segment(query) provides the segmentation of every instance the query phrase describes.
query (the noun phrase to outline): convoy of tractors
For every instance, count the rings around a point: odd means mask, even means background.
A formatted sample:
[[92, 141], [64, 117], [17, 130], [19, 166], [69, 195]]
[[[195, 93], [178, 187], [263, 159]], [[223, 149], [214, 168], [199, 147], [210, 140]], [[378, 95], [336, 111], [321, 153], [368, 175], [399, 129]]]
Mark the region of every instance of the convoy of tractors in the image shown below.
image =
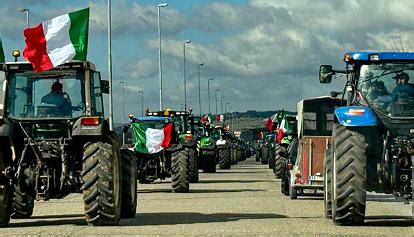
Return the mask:
[[[356, 225], [364, 222], [367, 192], [373, 191], [392, 194], [409, 202], [413, 196], [414, 124], [414, 85], [409, 82], [409, 78], [414, 76], [414, 53], [388, 53], [352, 52], [345, 55], [345, 70], [338, 70], [329, 65], [321, 65], [319, 73], [319, 82], [328, 83], [338, 74], [344, 75], [344, 88], [339, 92], [331, 92], [329, 96], [304, 99], [298, 102], [296, 113], [281, 111], [267, 120], [263, 129], [259, 131], [255, 144], [242, 139], [223, 122], [212, 121], [210, 115], [196, 116], [191, 111], [178, 111], [167, 109], [160, 111], [145, 111], [145, 116], [139, 117], [130, 116], [130, 124], [123, 128], [124, 137], [131, 137], [122, 144], [117, 133], [111, 131], [108, 121], [104, 116], [102, 95], [109, 92], [108, 83], [101, 79], [93, 64], [86, 61], [72, 61], [44, 72], [34, 72], [31, 64], [24, 62], [10, 62], [1, 64], [4, 78], [0, 99], [0, 199], [0, 226], [7, 226], [11, 218], [29, 218], [32, 214], [35, 201], [62, 198], [71, 193], [82, 193], [86, 222], [91, 225], [116, 225], [121, 218], [135, 217], [137, 202], [137, 183], [149, 183], [170, 178], [172, 191], [179, 193], [191, 192], [191, 184], [200, 181], [199, 172], [215, 173], [217, 169], [226, 169], [252, 156], [256, 156], [256, 161], [268, 166], [280, 181], [282, 193], [292, 199], [323, 192], [325, 216], [338, 225]], [[61, 106], [45, 102], [49, 99], [50, 86], [65, 87], [64, 99]]]

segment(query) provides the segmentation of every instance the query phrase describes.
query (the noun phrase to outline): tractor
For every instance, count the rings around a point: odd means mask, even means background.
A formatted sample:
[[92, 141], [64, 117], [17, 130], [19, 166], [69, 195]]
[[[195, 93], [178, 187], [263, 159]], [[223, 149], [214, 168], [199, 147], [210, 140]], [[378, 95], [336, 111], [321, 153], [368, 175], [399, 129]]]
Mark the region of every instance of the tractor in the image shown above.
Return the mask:
[[205, 121], [202, 125], [203, 134], [200, 138], [199, 145], [199, 167], [201, 167], [204, 173], [215, 173], [216, 171], [217, 157], [216, 146], [217, 133], [215, 130], [214, 125], [206, 122]]
[[127, 148], [121, 147], [117, 141], [115, 133], [111, 131], [108, 120], [104, 118], [103, 93], [109, 93], [109, 83], [102, 80], [93, 63], [86, 61], [71, 61], [45, 72], [35, 72], [29, 62], [11, 62], [0, 64], [4, 77], [0, 97], [0, 140], [1, 144], [0, 157], [0, 201], [0, 226], [6, 226], [12, 218], [30, 218], [33, 213], [34, 200], [60, 199], [71, 193], [82, 193], [86, 222], [90, 225], [116, 225], [121, 217], [134, 217], [136, 213], [137, 198], [136, 163], [132, 154]]
[[[191, 114], [187, 111], [174, 111], [167, 109], [168, 110], [152, 112], [146, 110], [146, 116], [136, 118], [130, 115], [131, 125], [133, 132], [134, 151], [138, 161], [138, 178], [141, 183], [147, 183], [152, 182], [157, 179], [163, 180], [168, 177], [171, 177], [172, 191], [182, 193], [189, 192], [191, 157], [195, 158], [196, 152], [193, 144], [191, 143], [192, 137], [185, 132], [187, 127], [185, 119]], [[198, 177], [198, 169], [197, 171], [197, 179]]]
[[340, 74], [345, 76], [346, 80], [343, 92], [331, 92], [331, 94], [341, 94], [346, 100], [346, 104], [335, 109], [332, 133], [332, 141], [329, 145], [325, 155], [324, 205], [325, 215], [338, 225], [358, 225], [364, 223], [367, 197], [366, 192], [371, 191], [392, 194], [408, 203], [413, 195], [414, 123], [414, 85], [410, 83], [409, 79], [414, 77], [414, 53], [392, 52], [351, 52], [344, 55], [345, 70], [336, 70], [330, 65], [321, 65], [319, 71], [319, 83], [330, 83], [334, 75]]

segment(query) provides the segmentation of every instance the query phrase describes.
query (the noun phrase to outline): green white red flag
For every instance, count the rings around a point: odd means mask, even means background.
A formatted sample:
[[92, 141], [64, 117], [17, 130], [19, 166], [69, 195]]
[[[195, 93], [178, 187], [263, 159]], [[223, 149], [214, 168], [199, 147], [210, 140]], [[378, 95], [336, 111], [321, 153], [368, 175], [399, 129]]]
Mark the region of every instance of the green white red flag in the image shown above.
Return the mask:
[[71, 60], [77, 60], [86, 61], [88, 41], [89, 15], [89, 8], [85, 8], [85, 9], [59, 16], [41, 23], [35, 27], [31, 28], [26, 28], [24, 31], [26, 46], [22, 55], [33, 65], [34, 70], [38, 72], [48, 70]]
[[132, 123], [131, 126], [133, 130], [134, 140], [135, 138], [135, 143], [134, 150], [138, 152], [148, 154], [152, 154], [160, 152], [163, 148], [167, 148], [170, 144], [172, 131], [173, 128], [172, 123], [167, 124], [163, 129], [158, 129], [146, 128], [139, 123]]

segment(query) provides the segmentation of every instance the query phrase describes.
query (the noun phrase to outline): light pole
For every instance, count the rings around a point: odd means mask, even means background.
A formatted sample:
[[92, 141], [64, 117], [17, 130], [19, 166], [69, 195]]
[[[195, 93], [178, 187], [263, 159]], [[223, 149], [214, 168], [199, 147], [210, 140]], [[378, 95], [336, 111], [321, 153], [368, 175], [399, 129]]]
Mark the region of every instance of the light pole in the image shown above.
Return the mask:
[[218, 105], [217, 100], [217, 92], [221, 90], [219, 89], [215, 89], [215, 95], [216, 109], [216, 116], [218, 113], [218, 108], [217, 103]]
[[159, 47], [159, 82], [160, 90], [159, 94], [160, 100], [159, 108], [161, 112], [163, 108], [163, 91], [162, 74], [162, 70], [161, 51], [161, 34], [160, 15], [160, 9], [163, 7], [167, 7], [168, 5], [167, 3], [157, 4], [158, 12], [158, 29]]
[[29, 9], [27, 8], [19, 8], [18, 10], [23, 13], [24, 11], [26, 14], [26, 24], [27, 28], [29, 28], [29, 24], [30, 26], [29, 21]]
[[201, 93], [200, 78], [200, 67], [204, 65], [204, 63], [199, 63], [198, 66], [198, 88], [199, 104], [199, 113], [200, 117], [202, 113], [201, 110]]
[[221, 99], [221, 114], [223, 114], [223, 99], [226, 97], [222, 96]]
[[111, 0], [108, 0], [108, 11], [107, 15], [108, 25], [108, 69], [109, 91], [109, 122], [110, 130], [112, 131], [114, 130], [113, 125], [113, 89], [112, 70], [112, 52], [111, 33]]
[[185, 47], [186, 49], [186, 44], [190, 44], [191, 42], [191, 40], [186, 40], [183, 44], [183, 69], [184, 85], [184, 110], [187, 110], [187, 100], [186, 95], [187, 97], [186, 92], [186, 54]]
[[125, 107], [124, 94], [125, 96], [124, 89], [125, 88], [124, 85], [125, 85], [124, 81], [120, 81], [118, 82], [121, 86], [122, 84], [122, 123], [124, 126], [125, 122]]
[[229, 105], [229, 102], [226, 102], [225, 105], [225, 113], [226, 115], [228, 111], [227, 110], [227, 105]]
[[210, 98], [210, 81], [214, 80], [212, 79], [214, 78], [210, 78], [209, 80], [208, 78], [208, 102], [209, 110], [209, 114], [211, 114]]
[[141, 116], [144, 116], [144, 91], [141, 90], [137, 92], [140, 94], [141, 94]]

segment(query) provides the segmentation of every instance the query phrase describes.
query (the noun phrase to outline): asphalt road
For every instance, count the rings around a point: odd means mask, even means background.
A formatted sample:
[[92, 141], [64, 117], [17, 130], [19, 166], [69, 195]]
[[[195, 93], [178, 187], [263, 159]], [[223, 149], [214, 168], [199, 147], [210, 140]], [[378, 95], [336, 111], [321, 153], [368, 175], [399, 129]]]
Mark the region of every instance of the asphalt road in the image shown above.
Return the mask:
[[10, 226], [1, 230], [0, 235], [57, 235], [61, 236], [108, 235], [225, 235], [270, 235], [274, 236], [293, 235], [309, 236], [320, 235], [403, 236], [414, 236], [411, 205], [404, 204], [386, 195], [370, 194], [367, 209], [367, 220], [363, 226], [353, 227], [345, 227], [335, 226], [332, 221], [324, 218], [323, 213], [323, 196], [311, 196], [301, 197], [297, 200], [291, 200], [281, 194], [279, 181], [275, 179], [272, 171], [250, 159], [228, 170], [219, 170], [214, 174], [200, 174], [200, 183], [192, 184], [190, 193], [184, 194], [171, 193], [169, 182], [140, 185], [138, 193], [139, 203], [137, 216], [133, 219], [125, 219], [120, 221], [119, 226], [113, 227], [97, 227], [87, 226], [83, 216], [83, 206], [80, 194], [71, 195], [61, 200], [54, 200], [47, 202], [36, 202], [32, 219], [12, 220]]

